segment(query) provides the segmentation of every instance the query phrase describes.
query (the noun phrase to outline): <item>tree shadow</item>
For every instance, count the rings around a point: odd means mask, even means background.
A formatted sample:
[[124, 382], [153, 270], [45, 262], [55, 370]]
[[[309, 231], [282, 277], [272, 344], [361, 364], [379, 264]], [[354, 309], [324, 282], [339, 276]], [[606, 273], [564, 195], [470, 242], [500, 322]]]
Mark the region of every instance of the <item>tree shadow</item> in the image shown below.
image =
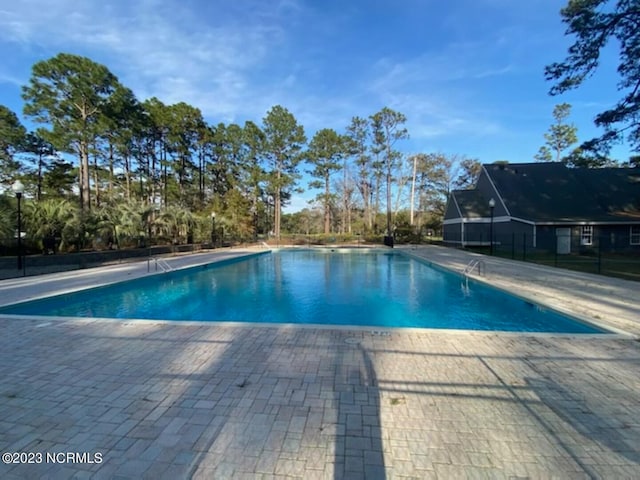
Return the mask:
[[337, 421], [335, 428], [336, 432], [334, 462], [334, 479], [386, 479], [382, 439], [380, 412], [380, 396], [375, 368], [370, 355], [356, 337], [346, 337], [346, 341], [355, 343], [344, 343], [335, 347], [335, 372], [334, 405]]
[[[144, 475], [173, 476], [184, 478], [224, 478], [255, 475], [322, 476], [332, 475], [335, 479], [350, 478], [385, 479], [385, 473], [381, 431], [379, 394], [374, 364], [368, 352], [352, 332], [284, 327], [260, 328], [236, 327], [222, 330], [226, 334], [213, 338], [207, 329], [200, 335], [189, 335], [189, 341], [178, 348], [186, 352], [194, 349], [215, 352], [211, 357], [203, 356], [199, 365], [189, 365], [176, 354], [153, 373], [152, 378], [158, 387], [125, 410], [131, 416], [140, 416], [140, 421], [131, 432], [132, 438], [145, 438], [145, 450], [139, 453], [143, 460], [157, 452], [157, 461]], [[136, 459], [131, 456], [136, 449], [134, 444], [125, 454], [128, 461], [119, 470], [108, 469], [101, 473], [130, 474], [135, 472]], [[168, 336], [146, 338], [147, 348], [170, 341]], [[163, 387], [176, 393], [170, 397], [164, 394]], [[145, 407], [144, 416], [135, 413]]]
[[629, 415], [629, 421], [621, 421], [612, 419], [606, 412], [612, 408], [611, 402], [606, 401], [602, 405], [595, 397], [578, 395], [571, 390], [554, 381], [548, 379], [526, 378], [526, 383], [541, 400], [547, 408], [551, 409], [557, 416], [583, 437], [604, 447], [614, 453], [627, 459], [634, 464], [640, 464], [640, 452], [638, 448], [640, 441], [640, 429], [634, 416]]

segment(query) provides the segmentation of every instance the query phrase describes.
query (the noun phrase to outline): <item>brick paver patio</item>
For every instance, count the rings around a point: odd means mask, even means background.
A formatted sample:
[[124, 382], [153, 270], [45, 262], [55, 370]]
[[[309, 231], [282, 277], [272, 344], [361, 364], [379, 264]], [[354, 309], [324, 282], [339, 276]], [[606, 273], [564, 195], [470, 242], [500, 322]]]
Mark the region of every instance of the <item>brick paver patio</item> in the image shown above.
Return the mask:
[[[0, 478], [368, 478], [640, 478], [640, 344], [634, 337], [609, 337], [504, 334], [409, 330], [331, 329], [278, 326], [267, 327], [149, 322], [69, 321], [0, 318], [0, 452], [88, 453], [82, 464], [69, 461], [0, 465]], [[86, 462], [100, 453], [101, 462]]]

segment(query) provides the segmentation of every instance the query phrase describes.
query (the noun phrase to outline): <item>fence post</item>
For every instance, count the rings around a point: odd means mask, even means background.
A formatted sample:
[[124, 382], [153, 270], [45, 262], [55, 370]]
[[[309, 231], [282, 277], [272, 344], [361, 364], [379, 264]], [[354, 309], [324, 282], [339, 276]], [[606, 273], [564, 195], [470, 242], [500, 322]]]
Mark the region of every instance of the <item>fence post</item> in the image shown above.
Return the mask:
[[512, 260], [515, 259], [515, 232], [512, 232], [512, 236], [511, 251], [512, 249], [511, 256]]
[[526, 233], [523, 233], [523, 261], [526, 261], [526, 247], [527, 249], [526, 240]]
[[597, 269], [597, 273], [600, 274], [601, 274], [601, 265], [602, 263], [601, 258], [601, 254], [602, 246], [601, 248], [602, 243], [601, 240], [601, 236], [599, 236], [598, 238], [597, 236], [598, 244], [598, 256], [597, 261], [598, 259]]

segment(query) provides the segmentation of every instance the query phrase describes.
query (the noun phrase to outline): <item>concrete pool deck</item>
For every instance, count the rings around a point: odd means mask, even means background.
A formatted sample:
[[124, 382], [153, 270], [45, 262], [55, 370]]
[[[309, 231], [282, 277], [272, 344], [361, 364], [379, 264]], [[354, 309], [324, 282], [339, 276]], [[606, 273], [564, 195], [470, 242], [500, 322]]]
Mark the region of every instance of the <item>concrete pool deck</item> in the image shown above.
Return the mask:
[[[0, 451], [42, 453], [41, 463], [0, 465], [1, 478], [380, 478], [639, 478], [640, 470], [640, 343], [632, 336], [595, 336], [539, 335], [444, 331], [345, 329], [281, 326], [189, 324], [153, 322], [67, 321], [0, 317]], [[640, 309], [637, 284], [485, 257], [487, 280], [501, 287], [558, 306], [579, 316], [589, 317], [637, 335]], [[0, 282], [0, 304], [90, 285], [146, 275], [146, 262]], [[467, 252], [422, 246], [408, 252], [459, 271], [474, 257]], [[173, 266], [206, 263], [228, 251], [166, 259]], [[49, 456], [63, 452], [88, 454], [86, 458]]]

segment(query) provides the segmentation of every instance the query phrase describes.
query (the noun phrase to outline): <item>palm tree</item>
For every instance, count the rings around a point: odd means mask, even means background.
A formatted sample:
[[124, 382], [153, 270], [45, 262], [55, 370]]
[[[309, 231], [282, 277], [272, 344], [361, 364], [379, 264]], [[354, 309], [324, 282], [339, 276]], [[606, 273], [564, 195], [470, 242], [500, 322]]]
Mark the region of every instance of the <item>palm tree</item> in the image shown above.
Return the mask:
[[135, 200], [131, 200], [118, 205], [119, 221], [117, 227], [116, 234], [119, 240], [126, 239], [133, 240], [145, 236], [145, 213], [147, 209], [143, 202]]
[[6, 239], [12, 238], [15, 234], [15, 227], [14, 214], [15, 208], [12, 207], [11, 203], [7, 197], [0, 196], [0, 245]]
[[93, 211], [84, 211], [75, 206], [71, 215], [62, 229], [62, 240], [60, 249], [72, 246], [78, 251], [92, 244], [97, 236], [98, 226], [98, 218]]
[[63, 233], [72, 220], [77, 214], [78, 208], [67, 200], [63, 199], [49, 199], [44, 201], [28, 203], [25, 212], [25, 225], [28, 235], [39, 242], [45, 243], [45, 239], [54, 242], [58, 239], [62, 240], [59, 248], [64, 248], [66, 242]]
[[156, 222], [156, 226], [158, 227], [160, 234], [171, 239], [174, 244], [182, 243], [180, 241], [186, 241], [196, 222], [194, 214], [186, 208], [178, 206], [169, 206], [161, 210]]
[[120, 216], [117, 209], [117, 205], [112, 202], [107, 202], [109, 203], [102, 204], [95, 212], [97, 223], [97, 239], [103, 243], [107, 242], [110, 248], [114, 244], [119, 249], [120, 244], [117, 230]]
[[145, 219], [144, 221], [145, 208], [141, 201], [133, 200], [120, 200], [116, 202], [114, 200], [103, 205], [96, 213], [97, 219], [97, 233], [99, 237], [108, 241], [110, 245], [114, 243], [117, 248], [128, 242], [130, 243], [135, 239], [144, 236], [145, 228]]

